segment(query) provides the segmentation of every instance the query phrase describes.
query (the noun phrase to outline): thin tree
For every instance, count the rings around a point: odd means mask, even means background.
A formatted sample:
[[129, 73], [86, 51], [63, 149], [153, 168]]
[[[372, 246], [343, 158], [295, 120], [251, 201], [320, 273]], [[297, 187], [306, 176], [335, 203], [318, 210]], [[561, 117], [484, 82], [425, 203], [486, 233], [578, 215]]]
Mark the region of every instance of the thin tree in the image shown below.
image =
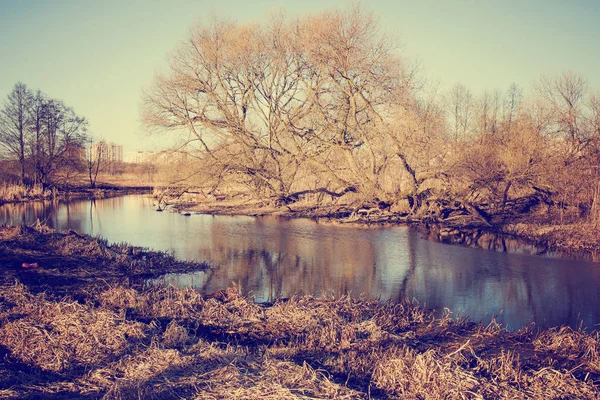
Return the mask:
[[88, 175], [90, 185], [91, 189], [96, 187], [97, 177], [99, 173], [104, 167], [106, 163], [104, 161], [106, 148], [106, 144], [103, 140], [99, 142], [94, 145], [92, 136], [90, 137], [86, 160], [86, 168]]
[[458, 83], [451, 88], [449, 95], [449, 111], [452, 116], [454, 129], [453, 136], [454, 140], [464, 139], [471, 128], [473, 116], [473, 96], [470, 90], [465, 85]]
[[44, 131], [44, 119], [46, 115], [48, 98], [39, 90], [37, 90], [34, 96], [29, 109], [31, 138], [30, 139], [30, 152], [33, 158], [34, 176], [34, 183], [40, 183], [41, 179], [43, 153]]

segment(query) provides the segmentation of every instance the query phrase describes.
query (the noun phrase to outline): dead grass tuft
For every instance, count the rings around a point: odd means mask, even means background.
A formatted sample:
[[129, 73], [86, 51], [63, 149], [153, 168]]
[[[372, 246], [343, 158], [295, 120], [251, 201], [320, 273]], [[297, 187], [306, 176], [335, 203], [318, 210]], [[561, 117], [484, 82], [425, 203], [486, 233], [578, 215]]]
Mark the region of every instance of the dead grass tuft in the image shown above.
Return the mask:
[[162, 336], [162, 342], [165, 346], [170, 347], [181, 347], [190, 342], [190, 338], [188, 334], [187, 329], [181, 326], [173, 319], [168, 325], [164, 332]]
[[552, 328], [539, 334], [533, 343], [537, 350], [547, 352], [551, 352], [560, 357], [584, 366], [596, 373], [600, 373], [600, 359], [599, 355], [600, 349], [600, 342], [598, 332], [590, 334], [580, 330], [575, 330], [569, 327], [561, 327], [559, 328]]
[[141, 303], [141, 297], [136, 290], [119, 286], [117, 287], [111, 287], [99, 294], [98, 300], [102, 307], [113, 310], [138, 309]]
[[404, 398], [419, 398], [425, 394], [426, 399], [455, 399], [468, 398], [468, 394], [478, 385], [478, 380], [471, 374], [450, 360], [442, 357], [433, 350], [429, 350], [423, 353], [419, 353], [412, 349], [404, 347], [399, 349], [386, 352], [374, 368], [372, 382], [374, 386], [389, 395]]
[[11, 311], [14, 321], [4, 323], [0, 329], [0, 344], [10, 350], [12, 356], [27, 364], [35, 365], [43, 370], [61, 372], [78, 366], [87, 367], [100, 364], [122, 355], [137, 341], [146, 337], [146, 329], [143, 324], [125, 320], [116, 313], [91, 307], [68, 301], [54, 302], [45, 300], [43, 296], [34, 296], [31, 301], [15, 306]]
[[118, 399], [141, 398], [168, 398], [168, 396], [160, 396], [163, 388], [172, 385], [173, 376], [180, 370], [188, 368], [195, 363], [195, 357], [186, 355], [174, 349], [163, 349], [155, 346], [152, 346], [140, 353], [133, 355], [126, 355], [118, 361], [91, 372], [79, 382], [85, 393], [103, 392], [105, 398]]
[[323, 372], [315, 370], [307, 364], [299, 365], [293, 363], [266, 358], [259, 360], [253, 360], [248, 363], [230, 364], [214, 370], [202, 376], [203, 383], [199, 387], [194, 399], [246, 399], [250, 400], [257, 399], [275, 400], [292, 399], [360, 399], [365, 398], [363, 394], [331, 381]]

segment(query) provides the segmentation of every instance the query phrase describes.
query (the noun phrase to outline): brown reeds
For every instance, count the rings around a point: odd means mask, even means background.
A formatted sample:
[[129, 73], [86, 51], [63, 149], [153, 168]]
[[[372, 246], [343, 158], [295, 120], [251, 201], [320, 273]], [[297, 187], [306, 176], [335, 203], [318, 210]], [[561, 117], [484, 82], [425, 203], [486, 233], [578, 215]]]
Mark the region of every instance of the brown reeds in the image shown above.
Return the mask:
[[52, 198], [56, 194], [51, 191], [53, 190], [45, 189], [40, 185], [29, 186], [16, 184], [4, 183], [0, 183], [0, 203], [11, 202], [15, 202], [45, 199]]
[[[600, 393], [596, 380], [598, 376], [597, 334], [565, 328], [547, 330], [536, 335], [522, 332], [511, 333], [494, 325], [486, 327], [449, 318], [437, 319], [410, 303], [395, 305], [363, 300], [297, 298], [264, 307], [242, 296], [236, 287], [211, 297], [202, 296], [196, 290], [160, 287], [138, 290], [128, 287], [114, 287], [93, 294], [84, 305], [68, 299], [51, 299], [45, 294], [32, 295], [22, 284], [0, 286], [1, 313], [0, 344], [7, 352], [2, 369], [17, 369], [31, 375], [32, 384], [0, 380], [3, 397], [63, 393], [100, 396], [107, 398], [238, 398], [251, 399], [366, 398], [370, 395], [381, 398], [435, 399], [520, 398], [596, 398]], [[59, 373], [59, 379], [40, 375], [44, 370]]]
[[[347, 297], [319, 299], [303, 296], [265, 306], [243, 296], [237, 286], [206, 296], [193, 289], [156, 286], [146, 287], [119, 279], [103, 279], [101, 284], [85, 284], [70, 297], [46, 284], [42, 292], [35, 282], [27, 285], [14, 281], [0, 285], [0, 398], [73, 398], [82, 397], [116, 399], [142, 398], [147, 399], [303, 399], [326, 398], [350, 399], [371, 398], [431, 399], [592, 399], [600, 397], [599, 333], [560, 327], [536, 333], [530, 327], [511, 333], [494, 321], [486, 326], [451, 317], [449, 312], [438, 318], [413, 302], [389, 303]], [[170, 259], [130, 246], [110, 246], [103, 241], [72, 233], [62, 234], [30, 228], [0, 229], [0, 239], [10, 257], [20, 247], [29, 251], [43, 251], [66, 263], [55, 268], [65, 279], [91, 275], [95, 280], [124, 275], [146, 266], [143, 256], [166, 269]], [[68, 264], [74, 257], [83, 262]], [[63, 250], [71, 255], [59, 257]], [[43, 274], [56, 273], [48, 269]]]
[[[0, 329], [0, 344], [8, 349], [13, 357], [28, 365], [34, 365], [46, 371], [65, 371], [77, 366], [88, 367], [97, 365], [124, 354], [137, 341], [146, 337], [146, 327], [138, 322], [126, 321], [116, 313], [68, 301], [53, 302], [46, 300], [43, 295], [29, 298], [19, 297], [14, 306], [3, 315], [7, 320]], [[22, 292], [22, 285], [16, 285], [15, 291]], [[9, 316], [20, 315], [15, 321]]]

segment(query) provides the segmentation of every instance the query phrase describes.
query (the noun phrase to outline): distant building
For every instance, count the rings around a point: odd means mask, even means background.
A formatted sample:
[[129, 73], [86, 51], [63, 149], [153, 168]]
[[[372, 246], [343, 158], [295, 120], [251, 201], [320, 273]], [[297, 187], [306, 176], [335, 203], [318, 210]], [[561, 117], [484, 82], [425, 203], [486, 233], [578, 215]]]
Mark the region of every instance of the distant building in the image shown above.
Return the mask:
[[125, 158], [125, 162], [135, 164], [140, 164], [151, 163], [155, 159], [156, 153], [152, 151], [132, 151], [126, 153]]
[[90, 147], [90, 152], [89, 156], [92, 161], [100, 160], [112, 163], [117, 162], [123, 162], [123, 146], [113, 142], [100, 141], [100, 142], [92, 144]]
[[124, 146], [122, 146], [112, 142], [108, 143], [109, 148], [110, 160], [113, 162], [123, 162], [123, 147]]
[[149, 163], [156, 164], [167, 164], [175, 162], [179, 162], [187, 160], [187, 154], [183, 152], [174, 152], [166, 151], [162, 152], [146, 151], [134, 151], [132, 152], [127, 152], [125, 158], [125, 162], [129, 163], [138, 164], [145, 164]]

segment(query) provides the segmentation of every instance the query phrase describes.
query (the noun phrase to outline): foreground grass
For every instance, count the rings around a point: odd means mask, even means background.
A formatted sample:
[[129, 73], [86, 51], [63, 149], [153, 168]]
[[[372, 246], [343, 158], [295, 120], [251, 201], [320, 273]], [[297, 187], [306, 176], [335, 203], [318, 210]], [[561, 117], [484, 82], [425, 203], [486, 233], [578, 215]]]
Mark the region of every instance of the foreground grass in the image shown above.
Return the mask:
[[21, 283], [0, 287], [0, 348], [5, 355], [0, 365], [0, 396], [7, 398], [47, 397], [164, 398], [216, 399], [221, 398], [272, 399], [342, 398], [347, 399], [374, 398], [596, 398], [599, 392], [595, 381], [600, 371], [599, 337], [563, 327], [536, 334], [526, 330], [511, 334], [494, 324], [487, 327], [447, 318], [436, 319], [413, 304], [384, 304], [346, 298], [323, 300], [300, 298], [263, 307], [242, 296], [233, 288], [211, 297], [204, 297], [192, 289], [158, 288], [140, 290], [119, 286], [94, 293], [83, 304], [69, 299], [51, 300], [44, 293], [33, 295]]
[[[1, 228], [0, 245], [4, 245], [0, 266], [8, 274], [0, 288], [0, 393], [0, 398], [36, 398], [253, 399], [370, 398], [439, 399], [522, 398], [542, 399], [599, 398], [600, 338], [597, 333], [588, 333], [564, 327], [535, 333], [529, 328], [511, 334], [495, 323], [486, 326], [448, 317], [437, 318], [411, 302], [396, 304], [346, 298], [331, 299], [295, 298], [265, 307], [242, 295], [236, 286], [205, 297], [196, 290], [167, 287], [145, 288], [134, 279], [124, 281], [119, 274], [141, 274], [149, 258], [156, 271], [167, 269], [169, 255], [149, 253], [139, 259], [140, 249], [109, 245], [92, 237], [28, 228]], [[70, 287], [77, 295], [65, 296], [65, 287], [32, 279], [26, 285], [4, 260], [28, 254], [36, 249], [56, 258], [52, 268], [41, 267], [29, 274], [57, 274], [66, 279], [72, 269], [73, 277], [92, 276]], [[97, 284], [103, 269], [107, 283]], [[175, 269], [183, 268], [171, 258]]]

